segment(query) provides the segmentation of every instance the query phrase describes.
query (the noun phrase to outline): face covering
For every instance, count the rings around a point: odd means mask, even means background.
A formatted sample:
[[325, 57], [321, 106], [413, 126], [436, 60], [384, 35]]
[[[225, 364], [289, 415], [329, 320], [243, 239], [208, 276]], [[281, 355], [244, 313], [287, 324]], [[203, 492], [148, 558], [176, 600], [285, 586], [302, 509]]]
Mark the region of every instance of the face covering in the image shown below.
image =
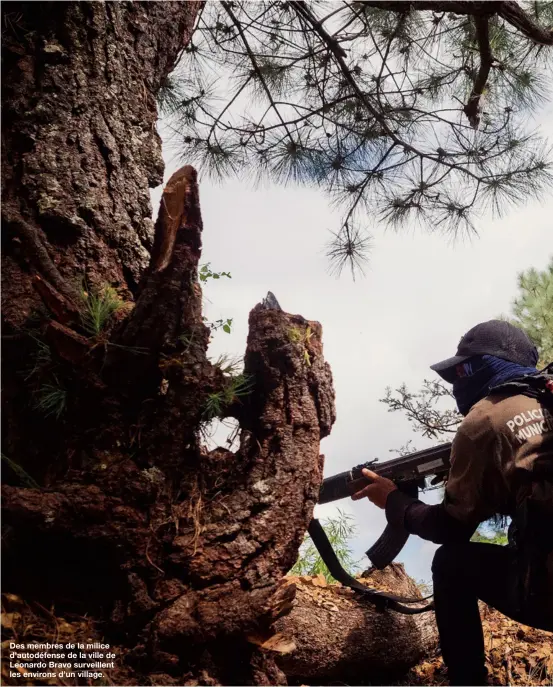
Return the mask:
[[533, 367], [527, 367], [492, 356], [484, 355], [482, 356], [474, 356], [464, 363], [456, 366], [453, 382], [453, 392], [459, 411], [463, 416], [467, 415], [472, 406], [487, 395], [492, 388], [501, 384], [526, 375], [534, 374], [538, 371]]

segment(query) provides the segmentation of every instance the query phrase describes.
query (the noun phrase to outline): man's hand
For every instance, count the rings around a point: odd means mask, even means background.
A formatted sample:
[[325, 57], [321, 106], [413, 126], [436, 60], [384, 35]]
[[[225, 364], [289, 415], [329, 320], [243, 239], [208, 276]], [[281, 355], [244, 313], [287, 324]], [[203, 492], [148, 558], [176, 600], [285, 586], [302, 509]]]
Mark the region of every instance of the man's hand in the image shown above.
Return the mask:
[[363, 476], [371, 480], [371, 483], [352, 495], [352, 500], [358, 500], [365, 497], [380, 508], [384, 509], [389, 492], [390, 493], [398, 488], [393, 481], [379, 475], [368, 469], [364, 468], [362, 471]]

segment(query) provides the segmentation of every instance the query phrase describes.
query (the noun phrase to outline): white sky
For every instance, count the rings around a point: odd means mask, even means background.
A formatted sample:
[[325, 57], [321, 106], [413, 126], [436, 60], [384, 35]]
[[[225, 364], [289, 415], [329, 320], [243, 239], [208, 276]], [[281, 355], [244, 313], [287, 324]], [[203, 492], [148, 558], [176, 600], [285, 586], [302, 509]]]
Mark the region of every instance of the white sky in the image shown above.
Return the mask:
[[[302, 188], [270, 187], [256, 191], [232, 179], [218, 186], [202, 179], [199, 187], [204, 225], [202, 262], [210, 262], [214, 271], [231, 271], [232, 279], [211, 280], [203, 291], [207, 300], [205, 314], [211, 320], [233, 318], [232, 334], [216, 333], [209, 353], [214, 357], [222, 353], [239, 356], [245, 352], [248, 312], [271, 290], [285, 311], [319, 321], [323, 327], [324, 354], [332, 369], [336, 394], [337, 419], [330, 437], [322, 441], [321, 451], [326, 457], [325, 472], [327, 476], [374, 457], [389, 458], [391, 449], [397, 449], [412, 437], [414, 447], [421, 448], [437, 443], [413, 435], [406, 419], [379, 402], [388, 386], [395, 388], [404, 382], [415, 391], [424, 378], [434, 378], [428, 365], [454, 354], [461, 335], [475, 324], [507, 312], [516, 293], [517, 272], [532, 267], [544, 270], [553, 251], [553, 194], [511, 211], [502, 220], [484, 217], [477, 223], [478, 237], [452, 243], [442, 236], [425, 234], [411, 227], [397, 234], [368, 220], [375, 243], [365, 277], [353, 282], [346, 272], [340, 279], [329, 276], [324, 247], [330, 236], [327, 230], [339, 227], [339, 214], [330, 210], [327, 198], [319, 191]], [[353, 546], [359, 559], [385, 526], [384, 513], [367, 501], [354, 503], [348, 500], [316, 508], [317, 518], [333, 514], [337, 506], [353, 515], [359, 530]], [[430, 563], [436, 546], [412, 536], [399, 558], [414, 578], [430, 580]], [[553, 140], [553, 106], [542, 114], [542, 130]], [[166, 180], [181, 164], [167, 152]], [[156, 213], [162, 187], [151, 192]], [[422, 498], [430, 502], [434, 493]]]

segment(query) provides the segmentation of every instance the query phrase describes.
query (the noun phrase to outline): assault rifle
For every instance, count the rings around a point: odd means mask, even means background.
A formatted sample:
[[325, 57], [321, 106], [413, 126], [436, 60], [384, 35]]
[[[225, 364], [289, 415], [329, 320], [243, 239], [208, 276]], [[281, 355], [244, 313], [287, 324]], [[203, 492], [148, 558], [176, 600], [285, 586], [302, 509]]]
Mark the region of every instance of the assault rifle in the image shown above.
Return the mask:
[[[362, 475], [362, 468], [368, 468], [379, 475], [393, 480], [401, 491], [416, 498], [419, 490], [427, 485], [427, 479], [432, 478], [430, 484], [435, 485], [446, 479], [449, 471], [449, 463], [451, 444], [447, 443], [384, 462], [370, 461], [356, 466], [352, 469], [324, 479], [321, 487], [318, 504], [324, 504], [348, 497], [368, 484], [370, 480]], [[432, 609], [432, 605], [415, 608], [404, 606], [405, 603], [420, 603], [421, 599], [409, 599], [380, 592], [369, 588], [359, 582], [344, 570], [334, 552], [323, 529], [318, 520], [312, 519], [308, 531], [323, 560], [334, 578], [340, 582], [368, 596], [373, 603], [405, 613], [417, 613]], [[382, 569], [392, 562], [402, 549], [410, 534], [402, 527], [388, 525], [376, 543], [367, 551], [367, 555], [376, 568]]]

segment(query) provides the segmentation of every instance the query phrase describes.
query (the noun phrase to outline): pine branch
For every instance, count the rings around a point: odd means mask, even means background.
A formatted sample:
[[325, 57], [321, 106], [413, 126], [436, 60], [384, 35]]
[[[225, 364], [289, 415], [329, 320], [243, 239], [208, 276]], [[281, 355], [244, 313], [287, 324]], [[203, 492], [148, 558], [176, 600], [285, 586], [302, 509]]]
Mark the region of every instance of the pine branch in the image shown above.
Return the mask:
[[517, 2], [511, 1], [499, 2], [500, 6], [498, 14], [506, 21], [517, 29], [528, 38], [535, 43], [542, 45], [549, 46], [553, 45], [553, 28], [545, 28], [536, 23], [532, 19], [520, 6]]
[[[342, 256], [365, 253], [366, 223], [382, 219], [398, 226], [413, 217], [432, 230], [472, 230], [474, 214], [487, 203], [495, 213], [540, 191], [549, 179], [549, 152], [536, 134], [528, 134], [526, 111], [546, 98], [545, 68], [548, 52], [531, 42], [496, 11], [503, 3], [476, 2], [426, 3], [346, 2], [339, 4], [261, 1], [255, 4], [225, 1], [210, 4], [195, 35], [194, 59], [204, 61], [198, 82], [213, 68], [219, 77], [223, 73], [237, 85], [230, 90], [219, 84], [210, 103], [204, 96], [185, 111], [172, 114], [175, 133], [184, 145], [183, 160], [196, 161], [201, 172], [264, 177], [280, 182], [320, 184], [346, 212], [331, 249], [333, 266], [339, 271]], [[186, 104], [200, 91], [187, 86]], [[445, 10], [439, 14], [412, 10], [431, 8]], [[542, 23], [549, 21], [545, 11], [539, 16]]]
[[249, 44], [242, 26], [234, 13], [229, 2], [222, 0], [221, 3], [238, 32], [255, 71], [271, 105], [291, 141], [293, 140], [287, 125], [274, 101], [270, 90], [268, 87], [263, 74]]
[[416, 2], [405, 2], [401, 0], [363, 0], [365, 5], [378, 9], [398, 12], [423, 11], [446, 12], [462, 15], [487, 16], [493, 13], [501, 17], [525, 36], [535, 43], [548, 46], [553, 45], [553, 29], [540, 26], [520, 6], [517, 2], [510, 0], [495, 1], [451, 0], [416, 0]]
[[[374, 107], [367, 97], [362, 91], [345, 62], [340, 52], [335, 46], [336, 41], [333, 39], [331, 43], [327, 44], [330, 52], [333, 54], [338, 64], [345, 79], [372, 117], [378, 122], [389, 137], [406, 151], [412, 152], [421, 157], [454, 169], [458, 167], [446, 161], [443, 157], [431, 155], [417, 149], [406, 141], [401, 139], [390, 127], [386, 119], [378, 109]], [[320, 24], [307, 8], [304, 2], [294, 0], [289, 4], [297, 10], [299, 14], [323, 40], [327, 40], [325, 36], [326, 32], [322, 32]], [[479, 181], [478, 176], [465, 167], [462, 171], [476, 181]]]
[[493, 60], [489, 39], [489, 21], [488, 17], [478, 15], [475, 19], [476, 36], [478, 44], [480, 56], [480, 66], [468, 102], [464, 108], [464, 111], [472, 127], [477, 129], [480, 121], [479, 109], [481, 97], [484, 92]]

